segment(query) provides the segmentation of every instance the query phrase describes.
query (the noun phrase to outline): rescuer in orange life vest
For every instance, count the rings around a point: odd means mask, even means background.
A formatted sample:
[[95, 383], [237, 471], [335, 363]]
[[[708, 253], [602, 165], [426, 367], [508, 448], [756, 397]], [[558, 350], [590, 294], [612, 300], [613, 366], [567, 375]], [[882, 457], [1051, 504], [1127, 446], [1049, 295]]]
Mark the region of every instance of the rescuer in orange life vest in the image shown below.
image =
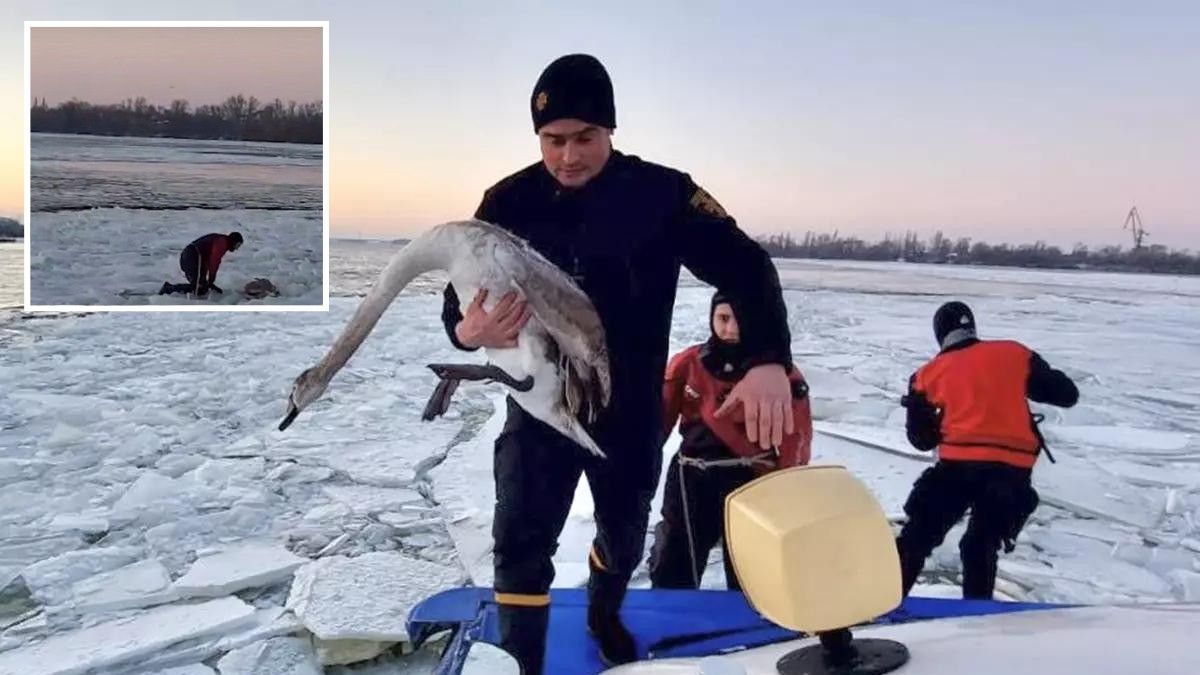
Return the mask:
[[1075, 406], [1080, 392], [1065, 373], [1051, 368], [1036, 352], [1013, 340], [978, 340], [975, 319], [968, 305], [956, 301], [943, 304], [934, 315], [934, 330], [941, 352], [913, 374], [903, 404], [907, 409], [906, 431], [911, 444], [921, 450], [938, 449], [938, 462], [918, 477], [904, 507], [908, 519], [897, 540], [905, 596], [911, 590], [928, 557], [969, 508], [972, 514], [959, 546], [963, 570], [963, 598], [990, 599], [993, 595], [999, 547], [1011, 552], [1016, 537], [1040, 501], [1031, 483], [1032, 468], [1045, 445], [1026, 399], [1067, 408]]
[[[653, 588], [698, 588], [711, 549], [722, 539], [725, 497], [744, 484], [768, 472], [809, 463], [812, 434], [812, 424], [807, 386], [799, 370], [794, 367], [788, 373], [791, 384], [794, 433], [785, 433], [779, 447], [765, 451], [746, 437], [743, 406], [726, 405], [726, 397], [747, 371], [750, 354], [741, 343], [734, 302], [719, 291], [712, 298], [709, 311], [710, 337], [705, 343], [693, 345], [675, 355], [668, 364], [663, 384], [664, 440], [679, 420], [682, 445], [668, 467], [662, 510], [663, 519], [656, 527], [648, 568]], [[722, 543], [727, 589], [740, 590], [726, 547]]]

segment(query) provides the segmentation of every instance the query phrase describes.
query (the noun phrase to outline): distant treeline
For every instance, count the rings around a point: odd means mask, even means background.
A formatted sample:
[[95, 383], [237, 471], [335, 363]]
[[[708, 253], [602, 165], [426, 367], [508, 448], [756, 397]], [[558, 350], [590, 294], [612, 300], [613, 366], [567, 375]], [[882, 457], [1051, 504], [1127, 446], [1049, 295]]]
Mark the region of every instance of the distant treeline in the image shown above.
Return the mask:
[[1069, 251], [1040, 242], [1014, 246], [1005, 244], [993, 245], [968, 238], [949, 239], [939, 232], [926, 242], [911, 231], [902, 236], [887, 236], [883, 241], [869, 243], [857, 238], [839, 236], [838, 232], [818, 234], [810, 231], [798, 240], [790, 234], [778, 234], [758, 239], [773, 257], [917, 262], [951, 264], [971, 264], [1058, 269], [1093, 269], [1113, 271], [1187, 274], [1200, 274], [1200, 256], [1184, 251], [1171, 251], [1161, 244], [1126, 250], [1119, 246], [1107, 246], [1094, 251], [1079, 243]]
[[21, 239], [24, 237], [24, 226], [19, 222], [10, 218], [0, 217], [0, 241], [8, 240]]
[[247, 98], [239, 94], [215, 105], [202, 105], [193, 109], [187, 100], [177, 99], [168, 106], [151, 105], [142, 97], [111, 105], [97, 105], [73, 99], [53, 107], [46, 106], [45, 99], [36, 101], [31, 110], [31, 132], [38, 132], [119, 136], [162, 137], [192, 139], [284, 142], [322, 144], [322, 105], [320, 101], [300, 104], [293, 101], [285, 103], [278, 99], [266, 104], [252, 96]]

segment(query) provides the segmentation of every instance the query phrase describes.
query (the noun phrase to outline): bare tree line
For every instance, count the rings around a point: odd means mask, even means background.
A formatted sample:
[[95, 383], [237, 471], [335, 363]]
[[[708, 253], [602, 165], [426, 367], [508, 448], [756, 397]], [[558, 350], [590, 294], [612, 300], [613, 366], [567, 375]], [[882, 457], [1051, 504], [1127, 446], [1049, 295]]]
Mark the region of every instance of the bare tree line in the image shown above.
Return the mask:
[[14, 219], [4, 217], [0, 217], [0, 242], [5, 242], [18, 240], [24, 238], [24, 228], [22, 224]]
[[1106, 246], [1095, 250], [1078, 243], [1068, 252], [1040, 241], [1032, 244], [1013, 245], [1003, 244], [994, 245], [968, 238], [950, 239], [938, 230], [927, 242], [912, 231], [902, 235], [888, 235], [881, 241], [869, 243], [855, 237], [841, 237], [838, 232], [820, 234], [809, 231], [799, 240], [791, 234], [777, 234], [759, 238], [759, 242], [773, 257], [917, 262], [954, 264], [973, 264], [1058, 269], [1093, 269], [1113, 271], [1189, 274], [1200, 274], [1200, 256], [1186, 251], [1170, 250], [1161, 245], [1144, 246], [1138, 249], [1124, 249], [1120, 246]]
[[47, 106], [44, 98], [35, 102], [31, 110], [31, 132], [64, 133], [115, 136], [161, 137], [193, 139], [286, 142], [312, 144], [322, 144], [322, 105], [319, 101], [299, 104], [294, 101], [284, 102], [279, 98], [265, 104], [254, 97], [238, 94], [219, 104], [199, 106], [193, 109], [187, 100], [177, 99], [167, 106], [150, 105], [144, 97], [126, 100], [120, 104], [98, 105], [75, 99], [51, 107]]

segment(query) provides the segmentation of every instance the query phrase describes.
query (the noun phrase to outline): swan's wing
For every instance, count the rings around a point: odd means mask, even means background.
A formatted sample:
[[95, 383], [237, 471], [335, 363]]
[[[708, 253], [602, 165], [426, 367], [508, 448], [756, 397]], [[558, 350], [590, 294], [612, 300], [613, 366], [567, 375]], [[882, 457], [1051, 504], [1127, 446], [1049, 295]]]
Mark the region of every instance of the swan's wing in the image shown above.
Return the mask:
[[524, 279], [513, 278], [513, 283], [525, 298], [534, 317], [540, 322], [559, 349], [564, 373], [569, 381], [579, 380], [578, 389], [581, 397], [593, 390], [592, 381], [599, 385], [600, 403], [607, 406], [611, 392], [610, 364], [603, 326], [590, 300], [577, 287], [561, 285], [563, 281], [572, 282], [565, 274], [548, 275], [545, 269], [532, 268], [533, 273]]
[[562, 386], [560, 396], [563, 405], [570, 415], [589, 424], [594, 422], [601, 411], [607, 404], [608, 398], [603, 382], [607, 381], [596, 369], [564, 354], [555, 340], [551, 336], [546, 336], [547, 358], [555, 362], [561, 375]]
[[[572, 381], [581, 400], [598, 395], [602, 405], [607, 405], [611, 394], [611, 376], [605, 332], [601, 321], [589, 297], [575, 284], [574, 280], [523, 240], [499, 228], [493, 228], [503, 232], [508, 245], [496, 245], [493, 254], [493, 260], [524, 297], [533, 315], [544, 327], [558, 347], [562, 359], [570, 365], [564, 372]], [[573, 393], [567, 400], [580, 400]]]

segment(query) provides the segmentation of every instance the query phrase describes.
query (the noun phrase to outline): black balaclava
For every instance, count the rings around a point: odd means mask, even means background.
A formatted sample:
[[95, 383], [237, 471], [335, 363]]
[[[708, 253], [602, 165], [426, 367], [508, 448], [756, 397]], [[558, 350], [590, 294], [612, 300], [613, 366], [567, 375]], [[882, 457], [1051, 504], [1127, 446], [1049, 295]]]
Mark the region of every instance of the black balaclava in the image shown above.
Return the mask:
[[728, 380], [739, 380], [746, 372], [745, 364], [746, 356], [743, 344], [725, 342], [717, 337], [714, 324], [715, 309], [721, 304], [729, 304], [736, 319], [738, 315], [738, 308], [729, 297], [718, 290], [712, 297], [709, 313], [710, 335], [701, 352], [701, 360], [706, 369], [716, 377]]

